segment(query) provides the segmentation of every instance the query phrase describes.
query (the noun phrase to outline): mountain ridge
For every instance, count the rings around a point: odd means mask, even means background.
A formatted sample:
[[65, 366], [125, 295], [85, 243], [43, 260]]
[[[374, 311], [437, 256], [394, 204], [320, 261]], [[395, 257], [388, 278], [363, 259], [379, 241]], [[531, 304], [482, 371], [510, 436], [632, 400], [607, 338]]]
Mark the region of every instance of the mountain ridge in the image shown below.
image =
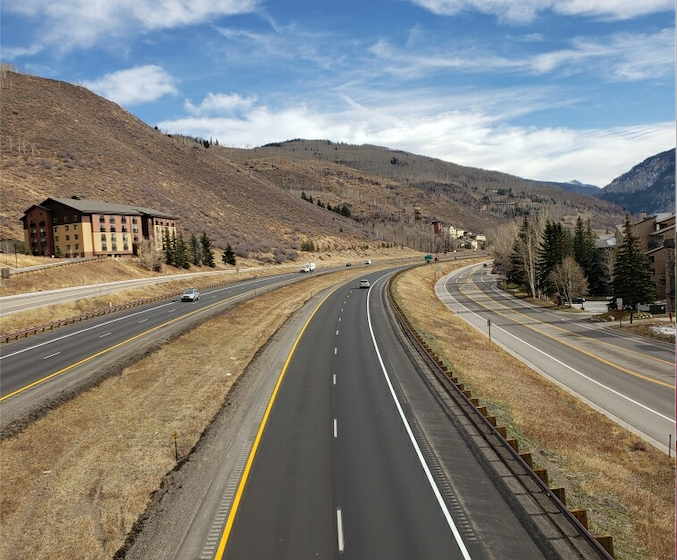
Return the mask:
[[[430, 223], [435, 220], [466, 230], [484, 232], [506, 221], [546, 210], [550, 217], [572, 225], [578, 215], [591, 218], [598, 229], [618, 224], [623, 212], [611, 203], [503, 173], [466, 167], [433, 158], [377, 146], [356, 146], [324, 140], [287, 141], [246, 150], [215, 146], [196, 138], [162, 133], [119, 106], [79, 86], [45, 78], [5, 71], [0, 74], [2, 134], [0, 186], [4, 195], [0, 212], [0, 238], [23, 239], [19, 219], [26, 208], [51, 196], [79, 197], [125, 204], [140, 204], [176, 215], [185, 234], [206, 232], [217, 248], [229, 243], [241, 253], [266, 261], [290, 259], [305, 241], [312, 240], [315, 246], [329, 250], [349, 249], [372, 244], [398, 244], [425, 251], [437, 248]], [[346, 206], [352, 219], [328, 210]], [[312, 196], [313, 204], [301, 198], [303, 191]]]

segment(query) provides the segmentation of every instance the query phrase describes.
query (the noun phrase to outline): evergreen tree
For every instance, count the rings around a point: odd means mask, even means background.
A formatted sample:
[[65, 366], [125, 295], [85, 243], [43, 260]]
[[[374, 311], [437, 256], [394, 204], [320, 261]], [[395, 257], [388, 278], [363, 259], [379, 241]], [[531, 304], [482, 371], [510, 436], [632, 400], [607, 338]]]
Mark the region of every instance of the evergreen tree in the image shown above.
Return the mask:
[[175, 238], [173, 234], [170, 234], [169, 228], [164, 228], [163, 233], [163, 246], [165, 253], [165, 260], [166, 264], [171, 265], [175, 265]]
[[302, 200], [306, 200], [307, 201], [308, 199], [306, 194], [305, 191], [302, 191], [301, 196]]
[[201, 259], [204, 264], [214, 269], [215, 264], [211, 246], [211, 241], [204, 230], [202, 236], [200, 237], [201, 253]]
[[624, 304], [635, 308], [638, 303], [653, 303], [655, 299], [655, 290], [651, 275], [651, 270], [647, 259], [639, 247], [639, 238], [633, 234], [629, 215], [626, 216], [621, 243], [617, 246], [613, 282], [613, 299], [622, 298]]
[[232, 247], [229, 243], [224, 251], [223, 256], [222, 254], [222, 259], [225, 264], [232, 265], [236, 265], [236, 259], [234, 251]]
[[194, 265], [199, 267], [202, 263], [202, 251], [198, 240], [194, 233], [191, 233], [189, 244], [190, 262]]
[[186, 269], [190, 269], [190, 264], [188, 247], [184, 239], [182, 234], [179, 234], [178, 238], [176, 238], [175, 245], [175, 254], [174, 258], [175, 262], [175, 266]]
[[564, 258], [571, 254], [571, 241], [569, 232], [563, 226], [560, 222], [552, 222], [548, 221], [545, 227], [542, 240], [539, 246], [537, 268], [537, 281], [539, 290], [543, 292], [551, 292], [554, 287], [550, 281], [550, 275], [554, 268], [564, 260]]
[[347, 218], [351, 218], [351, 212], [347, 205], [347, 204], [344, 203], [341, 209], [340, 213]]
[[597, 295], [606, 295], [609, 291], [605, 281], [603, 266], [601, 260], [601, 256], [596, 246], [596, 238], [589, 218], [586, 223], [585, 234], [585, 250], [588, 256], [587, 260], [588, 268], [583, 267], [589, 283], [590, 293]]

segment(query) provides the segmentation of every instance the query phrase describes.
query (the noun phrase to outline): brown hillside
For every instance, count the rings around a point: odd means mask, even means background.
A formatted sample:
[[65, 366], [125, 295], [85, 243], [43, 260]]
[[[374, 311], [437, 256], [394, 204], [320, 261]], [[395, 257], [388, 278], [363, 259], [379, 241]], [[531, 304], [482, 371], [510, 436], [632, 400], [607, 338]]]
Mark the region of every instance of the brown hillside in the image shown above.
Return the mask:
[[341, 248], [369, 238], [355, 222], [307, 203], [269, 183], [248, 168], [215, 155], [201, 144], [186, 138], [171, 138], [150, 127], [120, 107], [81, 87], [62, 82], [4, 71], [0, 83], [1, 105], [2, 151], [0, 159], [2, 199], [0, 214], [0, 236], [5, 239], [23, 239], [19, 220], [24, 210], [50, 196], [69, 197], [73, 195], [108, 202], [143, 205], [174, 214], [185, 233], [206, 231], [217, 248], [229, 243], [243, 251], [260, 254], [291, 250], [307, 239], [331, 248]]
[[463, 166], [433, 158], [371, 145], [358, 146], [324, 140], [293, 140], [268, 145], [251, 150], [219, 149], [230, 159], [243, 161], [278, 185], [290, 188], [308, 187], [297, 174], [271, 173], [267, 161], [273, 158], [277, 161], [291, 161], [320, 177], [332, 176], [338, 178], [349, 173], [378, 178], [381, 184], [381, 200], [388, 198], [395, 203], [401, 197], [421, 207], [425, 215], [464, 229], [485, 232], [497, 223], [526, 214], [546, 211], [551, 218], [573, 226], [578, 216], [589, 217], [596, 228], [604, 229], [622, 221], [623, 212], [620, 207], [592, 197], [558, 188], [552, 184], [528, 180], [503, 173]]

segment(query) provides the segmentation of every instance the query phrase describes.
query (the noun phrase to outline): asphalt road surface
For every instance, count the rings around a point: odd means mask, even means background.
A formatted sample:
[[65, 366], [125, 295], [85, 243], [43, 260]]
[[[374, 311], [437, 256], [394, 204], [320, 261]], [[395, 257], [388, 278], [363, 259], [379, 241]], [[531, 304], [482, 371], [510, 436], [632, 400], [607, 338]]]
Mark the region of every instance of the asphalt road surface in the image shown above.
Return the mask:
[[[458, 433], [449, 425], [393, 335], [376, 296], [384, 281], [372, 285], [373, 298], [355, 282], [334, 291], [312, 317], [285, 370], [260, 439], [241, 483], [241, 501], [233, 510], [215, 558], [240, 559], [355, 558], [384, 559], [442, 558], [447, 559], [523, 559], [544, 557], [535, 542], [518, 521]], [[426, 402], [427, 425], [446, 431], [437, 450], [453, 457], [454, 471], [446, 474], [433, 457], [425, 458], [411, 424], [417, 420], [410, 410], [414, 401]], [[397, 378], [407, 378], [406, 393]], [[455, 487], [464, 494], [456, 500]]]
[[532, 367], [609, 417], [667, 453], [669, 442], [675, 450], [675, 346], [659, 341], [625, 334], [622, 330], [591, 322], [588, 314], [573, 314], [532, 306], [497, 288], [497, 278], [482, 266], [473, 266], [451, 273], [437, 282], [436, 293], [449, 308], [486, 335], [491, 331], [492, 340]]

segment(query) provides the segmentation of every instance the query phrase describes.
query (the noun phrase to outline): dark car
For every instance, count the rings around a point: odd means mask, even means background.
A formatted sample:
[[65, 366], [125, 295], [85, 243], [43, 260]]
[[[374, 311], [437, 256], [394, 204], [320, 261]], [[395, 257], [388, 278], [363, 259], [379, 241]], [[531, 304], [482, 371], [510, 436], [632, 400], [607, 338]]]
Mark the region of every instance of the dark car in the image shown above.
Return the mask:
[[198, 288], [191, 288], [184, 291], [181, 297], [181, 301], [187, 301], [194, 302], [199, 300], [199, 296], [200, 294]]
[[580, 297], [576, 297], [571, 301], [576, 304], [582, 304], [586, 302], [585, 298]]

